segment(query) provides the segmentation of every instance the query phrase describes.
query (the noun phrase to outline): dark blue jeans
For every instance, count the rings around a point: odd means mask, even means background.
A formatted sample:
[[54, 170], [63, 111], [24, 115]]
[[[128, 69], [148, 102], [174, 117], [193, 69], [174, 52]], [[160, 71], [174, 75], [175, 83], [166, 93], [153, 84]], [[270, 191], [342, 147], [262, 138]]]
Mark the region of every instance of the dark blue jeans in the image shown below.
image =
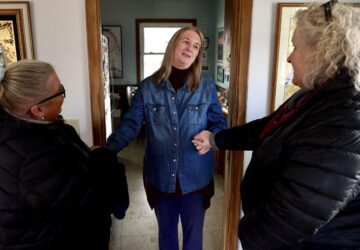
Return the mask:
[[204, 196], [201, 192], [196, 192], [184, 195], [175, 196], [160, 194], [157, 198], [154, 207], [157, 219], [159, 230], [159, 250], [179, 250], [178, 235], [178, 229], [179, 215], [182, 223], [183, 239], [183, 250], [202, 250], [203, 227], [206, 208], [203, 206]]

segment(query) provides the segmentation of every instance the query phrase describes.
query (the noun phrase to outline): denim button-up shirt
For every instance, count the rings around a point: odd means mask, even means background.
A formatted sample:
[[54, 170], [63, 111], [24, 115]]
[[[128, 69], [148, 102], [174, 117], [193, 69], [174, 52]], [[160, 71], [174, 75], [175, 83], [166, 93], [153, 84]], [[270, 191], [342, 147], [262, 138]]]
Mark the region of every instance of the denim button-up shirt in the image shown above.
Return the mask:
[[146, 133], [144, 163], [144, 177], [160, 191], [168, 193], [175, 192], [176, 184], [176, 176], [178, 176], [182, 192], [187, 193], [198, 190], [206, 186], [212, 179], [215, 167], [214, 156], [212, 150], [203, 155], [199, 155], [192, 142], [193, 137], [202, 130], [208, 130], [214, 132], [227, 128], [227, 123], [219, 103], [214, 82], [208, 75], [202, 75], [199, 87], [192, 93], [188, 88], [186, 84], [175, 93], [169, 80], [157, 84], [149, 77], [141, 83], [133, 98], [131, 107], [117, 127], [107, 140], [107, 147], [118, 152], [129, 144], [138, 134], [144, 122]]

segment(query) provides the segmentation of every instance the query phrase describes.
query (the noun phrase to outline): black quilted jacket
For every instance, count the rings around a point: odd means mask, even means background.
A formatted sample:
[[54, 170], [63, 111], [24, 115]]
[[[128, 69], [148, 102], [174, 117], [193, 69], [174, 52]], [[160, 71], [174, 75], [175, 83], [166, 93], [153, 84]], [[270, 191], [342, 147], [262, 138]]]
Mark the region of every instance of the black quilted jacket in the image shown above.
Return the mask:
[[[360, 249], [360, 104], [360, 94], [352, 85], [349, 77], [345, 74], [341, 74], [329, 83], [312, 97], [309, 101], [282, 124], [276, 127], [259, 140], [260, 135], [269, 124], [276, 112], [265, 118], [251, 122], [247, 124], [223, 131], [215, 135], [215, 141], [218, 148], [237, 150], [253, 150], [252, 159], [246, 171], [241, 187], [241, 192], [244, 215], [239, 225], [239, 237], [245, 249]], [[299, 103], [295, 104], [299, 97], [302, 103], [312, 92], [304, 93], [298, 92], [285, 104], [291, 113], [292, 105], [299, 107]]]
[[128, 205], [128, 197], [126, 179], [123, 165], [118, 163], [116, 155], [105, 149], [99, 149], [92, 152], [80, 139], [73, 128], [60, 120], [51, 124], [36, 124], [17, 119], [7, 114], [4, 110], [0, 108], [0, 249], [27, 250], [55, 250], [108, 249], [110, 214], [120, 207], [123, 215]]

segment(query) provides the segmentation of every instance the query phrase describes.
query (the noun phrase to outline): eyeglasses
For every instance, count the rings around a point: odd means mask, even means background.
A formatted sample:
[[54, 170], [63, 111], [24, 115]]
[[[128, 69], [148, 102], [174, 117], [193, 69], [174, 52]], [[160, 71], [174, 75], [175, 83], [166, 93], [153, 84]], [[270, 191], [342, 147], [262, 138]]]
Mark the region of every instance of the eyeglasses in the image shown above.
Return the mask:
[[331, 0], [321, 5], [324, 8], [325, 16], [326, 21], [329, 22], [331, 21], [332, 17], [331, 9], [334, 4], [338, 3], [338, 0]]
[[66, 92], [64, 87], [61, 83], [60, 85], [60, 89], [61, 88], [60, 92], [57, 93], [53, 95], [42, 100], [35, 105], [37, 105], [41, 104], [54, 98], [62, 95], [64, 99], [66, 95]]

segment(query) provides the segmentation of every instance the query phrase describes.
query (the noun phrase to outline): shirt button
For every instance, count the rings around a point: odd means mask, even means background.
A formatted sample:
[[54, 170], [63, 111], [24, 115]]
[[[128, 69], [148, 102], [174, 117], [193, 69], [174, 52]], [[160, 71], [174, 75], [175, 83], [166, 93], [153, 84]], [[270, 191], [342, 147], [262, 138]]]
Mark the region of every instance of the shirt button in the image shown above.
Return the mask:
[[176, 115], [176, 112], [174, 110], [173, 114]]
[[174, 143], [174, 146], [177, 146], [177, 143]]
[[176, 162], [176, 159], [173, 159], [174, 162]]
[[172, 129], [176, 130], [178, 128], [175, 127]]
[[174, 172], [172, 175], [173, 176], [175, 176]]
[[172, 100], [175, 100], [175, 97], [172, 97]]
[[155, 111], [156, 111], [156, 108], [152, 109]]

